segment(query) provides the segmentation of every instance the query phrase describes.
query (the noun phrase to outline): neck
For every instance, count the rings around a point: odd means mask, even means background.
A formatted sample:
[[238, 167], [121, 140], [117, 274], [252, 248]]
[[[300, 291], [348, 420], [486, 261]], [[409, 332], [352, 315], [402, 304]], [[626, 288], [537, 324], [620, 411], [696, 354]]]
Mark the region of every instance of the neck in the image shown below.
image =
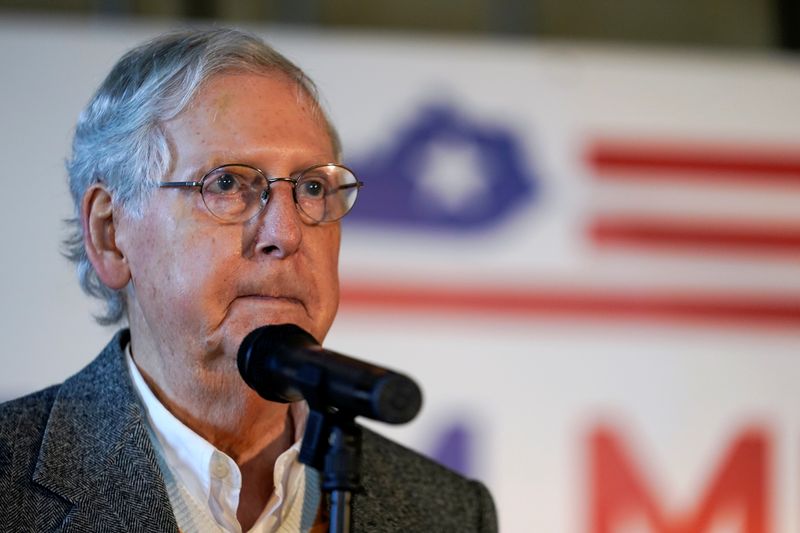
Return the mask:
[[263, 399], [245, 385], [238, 375], [204, 386], [203, 380], [176, 380], [159, 372], [158, 365], [150, 365], [147, 357], [133, 352], [134, 361], [148, 386], [160, 402], [179, 420], [217, 448], [230, 456], [240, 465], [246, 463], [266, 449], [274, 446], [275, 441], [283, 442], [290, 446], [294, 436], [294, 426], [289, 413], [289, 404], [270, 402]]
[[[244, 531], [249, 530], [261, 514], [274, 490], [274, 466], [278, 457], [294, 443], [296, 431], [295, 422], [288, 405], [266, 401], [245, 385], [238, 375], [225, 386], [221, 384], [209, 388], [201, 387], [202, 379], [191, 387], [174, 386], [184, 381], [171, 380], [158, 373], [159, 365], [154, 365], [156, 372], [151, 372], [148, 364], [142, 364], [141, 357], [132, 349], [134, 361], [148, 386], [163, 406], [185, 425], [230, 457], [239, 465], [242, 480], [237, 517]], [[171, 388], [164, 387], [163, 383], [174, 384]]]

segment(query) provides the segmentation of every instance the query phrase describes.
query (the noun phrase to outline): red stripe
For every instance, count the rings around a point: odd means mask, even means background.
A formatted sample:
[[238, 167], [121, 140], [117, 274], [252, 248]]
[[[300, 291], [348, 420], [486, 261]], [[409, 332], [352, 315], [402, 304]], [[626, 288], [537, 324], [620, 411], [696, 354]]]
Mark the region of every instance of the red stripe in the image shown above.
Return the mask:
[[402, 287], [382, 285], [353, 285], [344, 285], [342, 292], [342, 309], [382, 310], [393, 313], [461, 313], [481, 315], [492, 314], [520, 316], [561, 316], [599, 318], [615, 320], [636, 319], [664, 321], [728, 323], [762, 325], [800, 326], [800, 295], [782, 297], [713, 295], [686, 294], [624, 293], [581, 292], [566, 290], [502, 290], [448, 289], [414, 286]]
[[621, 141], [601, 140], [589, 146], [586, 153], [587, 163], [599, 177], [609, 179], [661, 180], [722, 181], [756, 181], [760, 183], [787, 184], [800, 184], [800, 146], [787, 148], [759, 147], [751, 144], [738, 146], [732, 145], [662, 143], [643, 143], [639, 141]]
[[800, 253], [800, 226], [795, 224], [765, 225], [748, 224], [740, 221], [719, 221], [685, 220], [623, 217], [601, 217], [592, 221], [589, 230], [590, 238], [599, 245], [610, 244], [637, 247], [679, 247], [712, 251], [737, 251], [779, 253]]

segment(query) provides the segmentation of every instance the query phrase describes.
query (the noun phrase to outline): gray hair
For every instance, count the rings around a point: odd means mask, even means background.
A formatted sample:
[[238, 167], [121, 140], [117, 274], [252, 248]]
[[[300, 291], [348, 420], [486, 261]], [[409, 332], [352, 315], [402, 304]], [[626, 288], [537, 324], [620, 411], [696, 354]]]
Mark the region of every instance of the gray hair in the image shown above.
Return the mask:
[[279, 73], [286, 76], [310, 97], [330, 136], [335, 155], [340, 158], [341, 145], [336, 131], [320, 106], [316, 87], [303, 71], [256, 36], [234, 29], [211, 29], [206, 30], [186, 30], [162, 35], [131, 50], [118, 61], [79, 117], [72, 145], [72, 157], [67, 162], [69, 185], [75, 208], [75, 217], [67, 220], [70, 232], [64, 242], [64, 255], [76, 264], [80, 284], [85, 293], [105, 301], [105, 312], [94, 318], [101, 324], [118, 324], [127, 314], [125, 294], [103, 284], [87, 257], [80, 214], [82, 198], [89, 187], [100, 182], [107, 187], [114, 203], [121, 206], [129, 216], [139, 217], [149, 196], [170, 169], [173, 155], [162, 124], [177, 116], [189, 105], [203, 84], [215, 75], [225, 72]]

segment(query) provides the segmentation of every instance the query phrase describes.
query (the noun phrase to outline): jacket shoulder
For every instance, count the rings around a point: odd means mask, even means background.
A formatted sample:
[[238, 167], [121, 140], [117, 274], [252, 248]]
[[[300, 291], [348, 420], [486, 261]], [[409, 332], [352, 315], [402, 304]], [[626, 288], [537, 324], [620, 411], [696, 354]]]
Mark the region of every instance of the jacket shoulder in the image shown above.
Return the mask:
[[43, 390], [0, 404], [0, 478], [4, 476], [11, 464], [11, 458], [16, 463], [21, 457], [11, 455], [12, 451], [20, 451], [33, 448], [33, 454], [37, 452], [42, 439], [53, 403], [61, 386], [55, 385]]
[[33, 482], [33, 478], [43, 438], [52, 407], [60, 387], [56, 385], [32, 394], [0, 404], [0, 493], [5, 495], [0, 504], [0, 529], [4, 531], [34, 531], [40, 526], [44, 527], [54, 525], [49, 521], [67, 509], [68, 503]]
[[354, 496], [354, 523], [358, 522], [358, 530], [371, 531], [394, 531], [405, 530], [426, 531], [493, 532], [497, 529], [494, 503], [486, 487], [480, 482], [468, 479], [420, 454], [364, 428], [362, 456], [362, 477], [364, 492]]

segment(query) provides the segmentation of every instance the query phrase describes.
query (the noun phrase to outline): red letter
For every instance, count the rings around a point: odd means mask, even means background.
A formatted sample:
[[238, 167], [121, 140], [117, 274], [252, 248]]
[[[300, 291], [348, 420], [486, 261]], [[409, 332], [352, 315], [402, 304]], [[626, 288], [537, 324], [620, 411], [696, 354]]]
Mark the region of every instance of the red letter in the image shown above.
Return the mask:
[[591, 501], [590, 532], [595, 533], [613, 533], [615, 529], [636, 518], [643, 518], [653, 533], [706, 533], [716, 517], [742, 516], [742, 533], [769, 533], [768, 439], [763, 432], [753, 431], [742, 432], [732, 443], [727, 454], [695, 508], [671, 515], [666, 514], [646, 484], [618, 438], [611, 430], [599, 427], [590, 436], [590, 481]]

